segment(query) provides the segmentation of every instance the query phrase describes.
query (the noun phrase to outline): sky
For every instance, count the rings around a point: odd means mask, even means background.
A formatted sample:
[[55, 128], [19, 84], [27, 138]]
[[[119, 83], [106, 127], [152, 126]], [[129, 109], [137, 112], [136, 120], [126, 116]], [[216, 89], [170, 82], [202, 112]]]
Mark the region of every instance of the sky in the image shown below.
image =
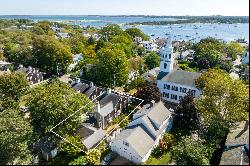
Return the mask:
[[249, 16], [249, 0], [0, 0], [0, 15], [166, 15], [170, 16], [183, 15], [192, 15], [196, 16], [203, 15], [214, 15], [237, 16]]

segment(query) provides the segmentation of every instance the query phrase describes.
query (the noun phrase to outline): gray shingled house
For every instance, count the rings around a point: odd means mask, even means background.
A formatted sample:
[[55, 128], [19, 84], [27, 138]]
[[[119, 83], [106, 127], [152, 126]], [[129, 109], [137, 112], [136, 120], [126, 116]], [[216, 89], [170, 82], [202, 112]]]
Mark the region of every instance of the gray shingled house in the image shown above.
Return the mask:
[[122, 112], [123, 110], [127, 108], [128, 100], [128, 98], [112, 92], [111, 89], [107, 89], [107, 91], [100, 97], [99, 101], [96, 102], [96, 110], [95, 114], [96, 122], [97, 127], [101, 128], [105, 128], [107, 125], [108, 124], [112, 122], [114, 118], [118, 117]]
[[148, 104], [143, 106], [142, 109], [133, 115], [133, 121], [129, 123], [128, 127], [122, 131], [112, 140], [111, 145], [111, 150], [126, 158], [136, 164], [139, 164], [146, 161], [150, 155], [152, 151], [158, 144], [164, 133], [170, 130], [172, 126], [172, 112], [164, 106], [165, 105], [161, 102]]
[[44, 80], [45, 73], [41, 72], [37, 69], [33, 68], [29, 66], [28, 68], [21, 66], [20, 66], [18, 70], [16, 71], [21, 72], [25, 74], [27, 79], [30, 84], [35, 84], [40, 82]]

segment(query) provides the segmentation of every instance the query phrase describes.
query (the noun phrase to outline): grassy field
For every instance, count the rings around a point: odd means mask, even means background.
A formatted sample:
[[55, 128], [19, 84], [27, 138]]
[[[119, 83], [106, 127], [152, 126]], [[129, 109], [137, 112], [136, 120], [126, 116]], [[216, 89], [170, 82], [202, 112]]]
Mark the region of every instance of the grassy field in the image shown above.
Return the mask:
[[159, 158], [150, 157], [147, 162], [146, 162], [141, 165], [166, 165], [170, 163], [171, 161], [171, 153], [169, 152], [163, 155]]

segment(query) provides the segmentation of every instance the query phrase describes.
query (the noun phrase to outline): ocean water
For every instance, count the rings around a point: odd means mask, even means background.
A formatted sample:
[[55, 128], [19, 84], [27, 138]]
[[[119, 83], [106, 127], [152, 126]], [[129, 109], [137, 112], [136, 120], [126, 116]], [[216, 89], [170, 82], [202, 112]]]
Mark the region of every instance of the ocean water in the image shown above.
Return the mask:
[[[227, 41], [231, 41], [235, 40], [239, 38], [245, 38], [249, 43], [249, 24], [204, 24], [197, 23], [193, 24], [184, 24], [162, 25], [143, 25], [133, 26], [139, 28], [144, 32], [153, 38], [159, 37], [162, 38], [166, 37], [166, 34], [172, 34], [173, 40], [181, 40], [197, 42], [201, 39], [210, 36]], [[30, 16], [26, 15], [22, 16], [20, 15], [16, 16], [12, 16], [0, 16], [0, 18], [7, 19], [30, 19], [36, 21], [44, 20], [65, 22], [66, 23], [75, 25], [100, 27], [109, 24], [118, 24], [124, 29], [128, 28], [132, 26], [124, 26], [125, 23], [136, 22], [156, 21], [169, 20], [178, 20], [174, 18], [164, 17], [158, 17], [136, 16], [137, 17], [131, 16], [86, 16], [76, 15], [72, 16], [68, 15], [64, 16], [57, 16], [55, 15], [51, 16], [47, 15], [39, 16]]]

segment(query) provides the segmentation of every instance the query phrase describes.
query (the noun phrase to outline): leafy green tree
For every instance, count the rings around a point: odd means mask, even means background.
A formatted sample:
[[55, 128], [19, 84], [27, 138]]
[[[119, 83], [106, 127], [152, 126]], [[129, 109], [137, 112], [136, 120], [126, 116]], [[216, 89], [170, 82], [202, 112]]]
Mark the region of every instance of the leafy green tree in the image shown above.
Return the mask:
[[87, 161], [86, 156], [81, 156], [73, 160], [68, 164], [70, 165], [87, 165]]
[[199, 139], [200, 140], [195, 140], [190, 136], [186, 136], [188, 137], [184, 137], [174, 146], [173, 147], [173, 157], [178, 165], [209, 165], [209, 162], [212, 155], [211, 150], [212, 152], [212, 149], [204, 145], [204, 141]]
[[72, 37], [64, 39], [62, 41], [64, 44], [70, 46], [71, 50], [71, 53], [76, 54], [83, 53], [86, 45], [87, 45], [87, 41], [86, 38], [85, 38], [80, 34], [81, 35], [76, 34], [75, 33]]
[[[67, 153], [67, 155], [72, 156], [76, 156], [82, 151], [80, 150], [81, 149], [84, 150], [84, 146], [81, 140], [81, 136], [79, 135], [74, 136], [66, 134], [66, 139], [70, 142], [69, 144], [67, 141], [62, 142], [60, 145], [60, 150]], [[76, 146], [79, 147], [77, 148], [72, 145], [73, 144]], [[73, 143], [71, 145], [70, 143], [71, 143]], [[80, 148], [80, 149], [77, 149], [79, 148]]]
[[34, 65], [43, 71], [48, 73], [49, 74], [57, 74], [58, 70], [59, 70], [64, 73], [65, 73], [70, 63], [74, 62], [73, 61], [72, 55], [71, 55], [69, 47], [61, 43], [54, 38], [49, 36], [38, 36], [38, 37], [34, 39], [32, 52], [37, 63]]
[[160, 101], [161, 97], [161, 92], [160, 94], [159, 90], [155, 84], [145, 84], [145, 86], [140, 87], [136, 93], [135, 96], [141, 99], [145, 100], [144, 103], [144, 104], [152, 101], [153, 99], [156, 102]]
[[[48, 132], [53, 127], [63, 120], [68, 117], [80, 108], [86, 106], [73, 116], [71, 118], [67, 119], [67, 123], [63, 123], [58, 127], [53, 130], [59, 133], [64, 134], [70, 131], [74, 131], [81, 121], [82, 120], [79, 114], [82, 114], [88, 111], [92, 110], [92, 104], [88, 98], [84, 94], [78, 93], [67, 85], [67, 84], [55, 79], [48, 82], [32, 90], [29, 95], [27, 105], [30, 111], [31, 122], [34, 127], [35, 131]], [[90, 102], [87, 106], [86, 104]]]
[[18, 164], [23, 165], [30, 164], [32, 160], [32, 156], [31, 152], [28, 147], [31, 142], [32, 138], [32, 128], [27, 120], [24, 119], [21, 114], [19, 110], [11, 109], [10, 110], [6, 110], [0, 113], [0, 163], [1, 165], [14, 164]]
[[98, 165], [100, 164], [101, 156], [101, 151], [98, 149], [92, 149], [87, 152], [86, 156], [88, 163], [88, 164], [93, 165]]
[[38, 35], [48, 35], [52, 36], [54, 34], [51, 28], [49, 27], [53, 24], [48, 21], [41, 21], [34, 25], [33, 29], [32, 27], [32, 32]]
[[156, 67], [159, 67], [160, 65], [160, 57], [154, 52], [149, 53], [148, 55], [146, 55], [145, 59], [145, 63], [148, 67], [150, 70]]
[[221, 122], [223, 122], [226, 127], [231, 127], [234, 123], [239, 121], [246, 120], [248, 114], [249, 108], [249, 104], [248, 100], [249, 96], [248, 90], [245, 84], [240, 80], [236, 80], [231, 78], [229, 74], [219, 69], [210, 69], [204, 73], [196, 80], [196, 86], [202, 90], [202, 97], [198, 101], [198, 109], [202, 114], [205, 122], [209, 122], [212, 120], [216, 119]]
[[193, 46], [195, 53], [194, 61], [200, 69], [206, 69], [210, 67], [214, 67], [220, 63], [222, 59], [223, 55], [224, 44], [222, 43], [218, 40], [214, 38], [209, 37], [204, 39], [203, 39], [198, 43]]
[[227, 62], [222, 62], [219, 66], [219, 68], [224, 70], [228, 72], [229, 73], [231, 73], [233, 69], [233, 62], [231, 61], [225, 61]]
[[16, 45], [12, 43], [7, 43], [5, 46], [4, 50], [4, 54], [8, 61], [13, 62], [17, 65], [20, 64], [24, 65], [25, 66], [29, 66], [29, 65], [33, 66], [35, 64], [31, 61], [33, 61], [32, 50], [30, 46], [26, 45]]
[[95, 58], [96, 54], [95, 49], [96, 45], [89, 45], [87, 46], [86, 46], [83, 52], [84, 56], [87, 58]]
[[243, 54], [244, 48], [237, 42], [233, 41], [229, 43], [226, 45], [226, 52], [228, 56], [232, 58], [233, 61], [237, 59], [237, 55], [239, 55]]
[[113, 24], [109, 24], [103, 27], [99, 30], [99, 34], [101, 34], [102, 38], [107, 41], [111, 39], [114, 36], [119, 35], [126, 34], [120, 27], [119, 25]]
[[184, 134], [190, 134], [191, 131], [196, 130], [198, 129], [199, 121], [198, 112], [195, 101], [194, 100], [195, 96], [190, 93], [189, 93], [181, 100], [179, 105], [177, 107], [176, 112], [175, 110], [176, 115], [174, 116], [173, 123], [173, 127], [179, 131], [183, 132], [181, 133]]
[[88, 45], [95, 45], [96, 43], [95, 39], [91, 36], [88, 40]]
[[5, 73], [1, 75], [0, 76], [0, 100], [1, 98], [5, 98], [7, 97], [12, 99], [16, 101], [19, 100], [22, 95], [28, 90], [29, 86], [26, 78], [24, 74], [19, 72], [15, 72], [13, 73]]
[[129, 28], [124, 31], [126, 32], [131, 36], [134, 38], [136, 37], [140, 37], [144, 40], [146, 41], [149, 40], [149, 36], [147, 35], [138, 28]]
[[125, 53], [121, 50], [115, 48], [111, 50], [112, 49], [107, 48], [103, 48], [97, 53], [98, 61], [98, 62], [95, 68], [88, 73], [92, 75], [92, 79], [97, 81], [102, 84], [110, 87], [123, 85], [127, 82], [128, 78], [128, 62]]

